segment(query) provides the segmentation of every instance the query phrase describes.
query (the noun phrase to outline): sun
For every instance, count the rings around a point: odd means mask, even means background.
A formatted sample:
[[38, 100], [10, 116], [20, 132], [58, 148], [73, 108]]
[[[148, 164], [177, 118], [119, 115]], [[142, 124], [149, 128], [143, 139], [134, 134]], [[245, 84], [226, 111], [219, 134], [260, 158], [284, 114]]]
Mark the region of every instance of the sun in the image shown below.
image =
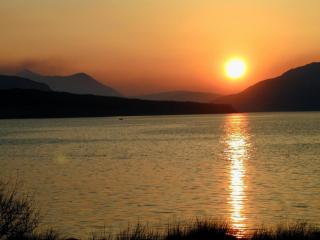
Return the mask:
[[232, 79], [238, 79], [244, 76], [246, 72], [247, 68], [247, 64], [246, 64], [245, 60], [244, 60], [240, 58], [231, 58], [233, 59], [228, 60], [225, 65], [225, 71], [227, 76]]

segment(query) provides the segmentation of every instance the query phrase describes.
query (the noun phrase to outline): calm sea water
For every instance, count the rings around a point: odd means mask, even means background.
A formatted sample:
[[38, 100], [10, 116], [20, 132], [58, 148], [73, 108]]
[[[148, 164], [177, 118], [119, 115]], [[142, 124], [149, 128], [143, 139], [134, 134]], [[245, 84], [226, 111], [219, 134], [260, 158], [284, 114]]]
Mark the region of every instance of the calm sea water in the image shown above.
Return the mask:
[[0, 173], [3, 178], [18, 179], [22, 182], [24, 190], [33, 193], [42, 213], [44, 226], [53, 226], [66, 233], [83, 236], [104, 226], [117, 229], [142, 220], [158, 226], [174, 219], [178, 220], [200, 216], [209, 216], [228, 220], [235, 228], [249, 229], [261, 224], [272, 224], [289, 221], [303, 220], [320, 225], [320, 113], [263, 113], [257, 114], [138, 117], [125, 117], [122, 121], [117, 118], [99, 118], [32, 120], [0, 120]]

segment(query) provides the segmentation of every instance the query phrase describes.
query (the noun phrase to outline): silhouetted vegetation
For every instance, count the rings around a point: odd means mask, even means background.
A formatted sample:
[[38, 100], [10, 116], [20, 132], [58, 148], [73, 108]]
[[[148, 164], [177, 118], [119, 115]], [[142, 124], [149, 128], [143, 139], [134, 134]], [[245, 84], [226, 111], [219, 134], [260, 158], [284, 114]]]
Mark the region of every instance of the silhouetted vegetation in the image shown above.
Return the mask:
[[214, 239], [233, 240], [237, 239], [233, 234], [234, 232], [227, 223], [223, 222], [219, 222], [208, 219], [196, 219], [198, 220], [190, 221], [186, 224], [178, 223], [173, 223], [168, 225], [166, 229], [161, 231], [157, 231], [151, 228], [146, 225], [138, 224], [134, 227], [129, 227], [125, 230], [121, 231], [117, 234], [113, 235], [110, 233], [105, 232], [92, 234], [91, 240], [194, 240], [192, 239], [205, 240]]
[[279, 225], [278, 227], [269, 229], [262, 229], [248, 233], [246, 236], [242, 236], [239, 231], [232, 229], [228, 223], [216, 221], [208, 219], [197, 219], [197, 220], [189, 222], [185, 224], [177, 223], [169, 225], [165, 231], [158, 232], [153, 230], [152, 228], [138, 224], [133, 228], [129, 228], [126, 230], [114, 235], [105, 232], [98, 234], [93, 234], [90, 240], [213, 240], [280, 240], [316, 240], [320, 239], [320, 229], [304, 223], [300, 223], [285, 225]]
[[[320, 231], [319, 227], [315, 227], [304, 223], [300, 223], [285, 225], [280, 225], [275, 228], [265, 229], [261, 229], [250, 233], [246, 236], [241, 236], [240, 232], [234, 229], [226, 222], [212, 220], [212, 219], [205, 218], [203, 219], [190, 220], [185, 223], [178, 222], [170, 224], [163, 230], [158, 230], [143, 224], [139, 223], [133, 227], [129, 227], [116, 233], [113, 233], [105, 231], [93, 233], [88, 239], [91, 240], [213, 240], [234, 240], [238, 239], [243, 240], [316, 240], [320, 239]], [[40, 221], [39, 212], [35, 206], [33, 199], [29, 196], [18, 192], [17, 183], [13, 187], [7, 183], [0, 182], [0, 239], [7, 240], [72, 240], [77, 240], [74, 238], [65, 238], [53, 230], [39, 231], [39, 223]]]
[[297, 224], [284, 225], [280, 225], [277, 227], [273, 229], [262, 229], [255, 232], [253, 234], [251, 238], [253, 240], [284, 240], [288, 239], [301, 240], [316, 240], [320, 239], [320, 229], [305, 223], [295, 223]]
[[177, 240], [175, 239], [183, 240], [200, 239], [204, 240], [215, 239], [220, 239], [231, 240], [237, 238], [233, 235], [237, 232], [232, 229], [227, 222], [223, 222], [215, 221], [210, 219], [197, 219], [193, 221], [189, 221], [186, 225], [182, 225], [178, 223], [171, 226], [169, 225], [166, 235], [164, 237], [165, 240]]
[[12, 187], [8, 187], [8, 183], [0, 183], [0, 239], [5, 238], [12, 239], [16, 238], [20, 238], [31, 235], [34, 231], [38, 225], [39, 221], [39, 216], [37, 211], [34, 206], [32, 199], [30, 197], [23, 195], [18, 195], [17, 189], [16, 185]]
[[59, 236], [54, 230], [50, 230], [43, 232], [38, 232], [37, 229], [40, 219], [38, 210], [35, 206], [33, 199], [29, 196], [18, 192], [18, 184], [10, 185], [9, 183], [0, 181], [0, 239], [6, 239], [11, 240], [15, 239], [28, 240], [54, 240], [59, 238]]

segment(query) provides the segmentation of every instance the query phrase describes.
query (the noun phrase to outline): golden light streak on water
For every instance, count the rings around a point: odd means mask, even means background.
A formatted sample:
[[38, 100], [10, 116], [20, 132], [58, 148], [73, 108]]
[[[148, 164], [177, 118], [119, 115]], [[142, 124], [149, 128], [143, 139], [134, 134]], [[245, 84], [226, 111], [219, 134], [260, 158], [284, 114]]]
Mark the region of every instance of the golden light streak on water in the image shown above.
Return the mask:
[[244, 235], [247, 228], [245, 212], [246, 204], [246, 162], [249, 158], [249, 150], [250, 142], [249, 144], [248, 121], [246, 115], [229, 115], [225, 122], [225, 141], [226, 147], [225, 152], [227, 160], [230, 161], [229, 184], [229, 199], [228, 203], [230, 204], [230, 221], [234, 229], [239, 230], [239, 234]]

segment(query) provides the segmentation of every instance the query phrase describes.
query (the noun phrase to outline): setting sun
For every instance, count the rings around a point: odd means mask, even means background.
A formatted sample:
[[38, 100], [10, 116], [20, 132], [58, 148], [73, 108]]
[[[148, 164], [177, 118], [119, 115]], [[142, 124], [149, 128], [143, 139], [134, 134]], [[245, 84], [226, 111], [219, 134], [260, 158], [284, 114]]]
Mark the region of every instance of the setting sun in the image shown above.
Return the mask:
[[237, 79], [243, 77], [246, 72], [247, 67], [246, 63], [243, 59], [239, 58], [235, 58], [228, 60], [226, 64], [225, 65], [225, 71], [227, 76], [232, 79]]

